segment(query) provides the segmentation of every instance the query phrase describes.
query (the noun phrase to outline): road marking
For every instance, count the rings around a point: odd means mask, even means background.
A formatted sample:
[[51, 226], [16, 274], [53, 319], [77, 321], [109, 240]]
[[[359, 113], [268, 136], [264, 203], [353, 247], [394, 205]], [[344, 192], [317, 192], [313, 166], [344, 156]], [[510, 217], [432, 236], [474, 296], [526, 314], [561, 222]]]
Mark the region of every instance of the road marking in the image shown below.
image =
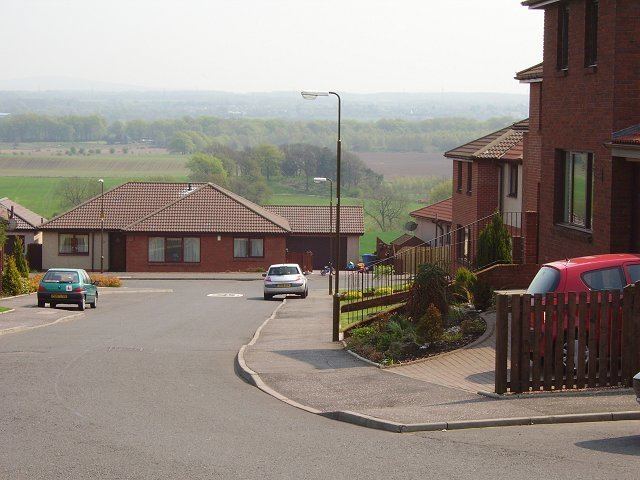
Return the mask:
[[235, 293], [211, 293], [207, 295], [207, 297], [226, 298], [239, 298], [244, 296], [243, 294]]

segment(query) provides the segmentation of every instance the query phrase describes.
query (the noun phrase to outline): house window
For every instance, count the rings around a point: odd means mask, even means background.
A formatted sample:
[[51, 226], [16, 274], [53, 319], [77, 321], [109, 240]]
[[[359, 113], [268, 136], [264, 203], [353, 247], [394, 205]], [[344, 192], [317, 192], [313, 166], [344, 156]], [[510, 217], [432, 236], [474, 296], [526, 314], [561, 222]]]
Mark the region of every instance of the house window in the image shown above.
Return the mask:
[[518, 197], [518, 190], [519, 172], [518, 165], [514, 164], [509, 164], [509, 187], [508, 196], [516, 198]]
[[260, 258], [264, 257], [264, 240], [260, 238], [234, 238], [234, 258]]
[[597, 65], [598, 59], [598, 31], [599, 0], [587, 0], [585, 26], [585, 67], [589, 67]]
[[200, 263], [200, 239], [196, 237], [149, 237], [148, 244], [148, 256], [149, 262], [186, 263]]
[[67, 234], [59, 234], [59, 254], [66, 255], [89, 255], [89, 235]]
[[564, 2], [559, 4], [558, 24], [557, 67], [560, 70], [564, 70], [568, 69], [569, 43], [569, 8], [568, 3]]
[[462, 192], [463, 174], [463, 162], [459, 161], [457, 163], [457, 190], [458, 192]]
[[591, 230], [592, 226], [593, 184], [593, 154], [582, 152], [565, 152], [564, 157], [563, 196], [563, 222], [567, 224]]
[[472, 181], [473, 163], [469, 162], [467, 165], [467, 193], [471, 193], [472, 191]]

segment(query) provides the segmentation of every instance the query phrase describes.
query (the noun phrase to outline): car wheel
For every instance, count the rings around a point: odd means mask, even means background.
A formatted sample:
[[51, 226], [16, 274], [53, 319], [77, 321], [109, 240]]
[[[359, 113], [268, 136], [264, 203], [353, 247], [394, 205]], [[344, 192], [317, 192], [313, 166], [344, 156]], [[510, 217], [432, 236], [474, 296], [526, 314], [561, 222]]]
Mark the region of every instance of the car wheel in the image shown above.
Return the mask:
[[89, 304], [91, 308], [95, 309], [96, 307], [97, 309], [98, 299], [98, 295], [96, 294], [93, 302]]
[[268, 294], [265, 293], [264, 296], [264, 300], [272, 300], [273, 296], [274, 295]]
[[300, 296], [303, 298], [307, 298], [308, 294], [308, 290], [304, 290], [306, 291]]
[[38, 300], [37, 306], [40, 308], [44, 308], [45, 306], [45, 302], [42, 300]]
[[86, 307], [86, 299], [83, 295], [81, 302], [78, 303], [78, 308], [80, 311], [84, 311]]

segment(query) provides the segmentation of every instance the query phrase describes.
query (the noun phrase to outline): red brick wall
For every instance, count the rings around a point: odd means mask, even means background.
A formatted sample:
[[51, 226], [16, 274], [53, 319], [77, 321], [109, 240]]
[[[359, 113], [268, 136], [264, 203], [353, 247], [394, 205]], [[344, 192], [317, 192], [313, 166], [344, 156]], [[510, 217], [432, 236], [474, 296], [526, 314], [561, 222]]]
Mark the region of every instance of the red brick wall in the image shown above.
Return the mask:
[[472, 190], [470, 194], [466, 190], [468, 176], [467, 163], [463, 161], [463, 173], [462, 192], [457, 192], [457, 161], [453, 160], [454, 184], [452, 206], [452, 215], [454, 229], [457, 224], [464, 225], [470, 224], [481, 218], [487, 217], [495, 212], [499, 206], [499, 168], [494, 162], [487, 160], [472, 162]]
[[496, 265], [487, 269], [477, 272], [477, 277], [491, 286], [494, 290], [507, 289], [523, 289], [527, 288], [540, 268], [537, 264], [520, 264], [518, 265], [510, 264], [508, 265]]
[[127, 272], [210, 272], [243, 271], [260, 268], [265, 269], [272, 264], [285, 262], [286, 236], [264, 236], [264, 251], [265, 257], [260, 259], [233, 259], [233, 236], [222, 235], [220, 241], [217, 240], [217, 235], [201, 237], [200, 254], [201, 262], [196, 264], [188, 264], [182, 263], [178, 264], [168, 263], [157, 264], [148, 262], [148, 236], [144, 234], [127, 236], [126, 260]]
[[[614, 175], [619, 178], [624, 176], [613, 168], [626, 169], [625, 165], [613, 165], [609, 149], [602, 144], [610, 140], [612, 132], [640, 122], [640, 96], [638, 78], [640, 63], [640, 44], [637, 33], [640, 29], [640, 3], [635, 0], [601, 0], [598, 39], [598, 66], [596, 70], [584, 68], [585, 0], [571, 0], [570, 6], [569, 68], [567, 72], [556, 71], [556, 59], [558, 8], [555, 4], [548, 7], [545, 14], [544, 69], [541, 121], [542, 128], [540, 208], [540, 263], [560, 258], [608, 252], [623, 247], [624, 242], [615, 240], [618, 233], [612, 227], [612, 216], [618, 214], [616, 202], [612, 201], [612, 190], [618, 191], [618, 186], [613, 184]], [[594, 191], [593, 232], [587, 233], [555, 224], [557, 210], [555, 206], [561, 192], [556, 157], [557, 150], [594, 152]], [[624, 203], [630, 200], [619, 198], [618, 202]]]
[[523, 198], [522, 211], [538, 211], [538, 192], [541, 175], [540, 167], [541, 163], [542, 138], [540, 129], [541, 125], [541, 120], [540, 113], [542, 98], [542, 82], [530, 83], [530, 123], [529, 132], [525, 133], [524, 138], [524, 158], [526, 159], [523, 163]]

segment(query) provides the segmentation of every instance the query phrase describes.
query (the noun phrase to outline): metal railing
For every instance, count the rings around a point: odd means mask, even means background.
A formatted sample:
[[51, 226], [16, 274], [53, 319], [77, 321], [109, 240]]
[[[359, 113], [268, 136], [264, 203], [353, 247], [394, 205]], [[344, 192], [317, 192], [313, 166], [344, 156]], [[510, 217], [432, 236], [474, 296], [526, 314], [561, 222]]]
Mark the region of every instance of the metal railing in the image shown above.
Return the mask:
[[[380, 259], [370, 265], [366, 269], [340, 272], [341, 293], [341, 328], [344, 329], [368, 319], [372, 316], [395, 308], [405, 303], [409, 291], [412, 286], [420, 265], [428, 263], [437, 265], [452, 277], [459, 267], [464, 267], [476, 271], [492, 265], [478, 265], [478, 239], [483, 229], [499, 214], [495, 213], [470, 224], [454, 228], [449, 232], [420, 245], [401, 249], [389, 257]], [[524, 242], [522, 236], [522, 212], [508, 212], [502, 214], [503, 222], [512, 240], [512, 256], [515, 264], [524, 256]]]

